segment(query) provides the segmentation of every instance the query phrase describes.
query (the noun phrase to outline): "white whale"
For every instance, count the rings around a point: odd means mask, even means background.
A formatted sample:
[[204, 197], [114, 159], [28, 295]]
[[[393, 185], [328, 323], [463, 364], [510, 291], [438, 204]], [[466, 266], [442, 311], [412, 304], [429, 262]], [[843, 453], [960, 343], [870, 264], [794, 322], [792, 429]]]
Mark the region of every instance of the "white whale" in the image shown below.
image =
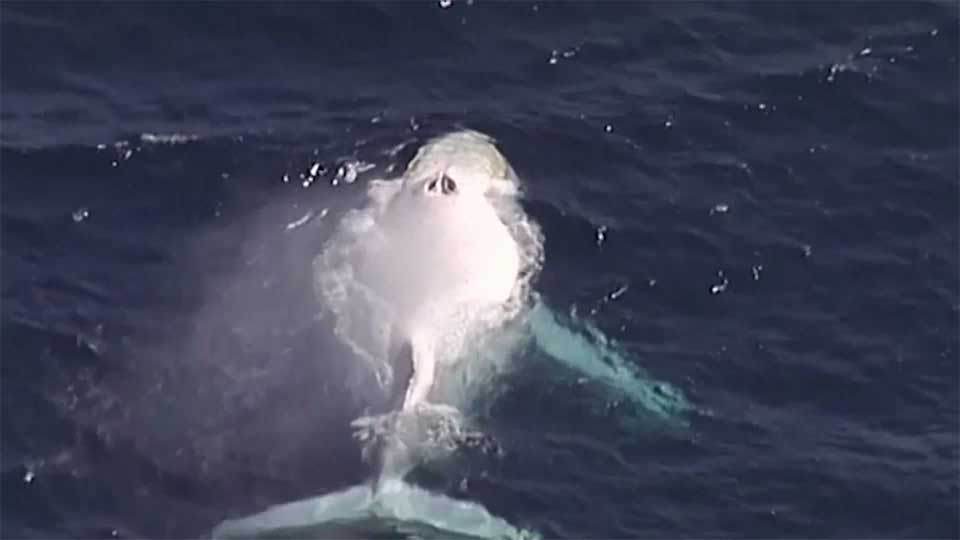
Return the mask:
[[482, 134], [459, 132], [440, 138], [423, 147], [398, 182], [374, 182], [370, 189], [370, 205], [346, 216], [337, 234], [316, 261], [319, 296], [335, 314], [337, 334], [372, 365], [385, 387], [393, 382], [393, 355], [408, 346], [412, 353], [413, 373], [401, 409], [410, 411], [427, 399], [438, 363], [458, 360], [468, 339], [511, 318], [517, 311], [524, 275], [529, 276], [540, 259], [540, 241], [529, 224], [527, 238], [517, 239], [505, 222], [519, 222], [519, 210], [509, 201], [516, 188], [508, 163]]
[[[254, 516], [225, 522], [213, 531], [214, 537], [249, 537], [291, 530], [310, 535], [343, 534], [345, 523], [367, 529], [380, 525], [396, 532], [397, 522], [417, 523], [442, 532], [439, 536], [520, 537], [529, 534], [490, 514], [478, 504], [431, 493], [403, 482], [403, 476], [440, 446], [449, 450], [464, 433], [460, 412], [497, 371], [507, 366], [520, 346], [533, 343], [579, 378], [589, 377], [660, 418], [679, 418], [689, 407], [680, 392], [646, 377], [618, 346], [587, 323], [552, 312], [530, 286], [544, 262], [541, 231], [519, 205], [520, 186], [515, 173], [489, 137], [474, 131], [459, 131], [436, 138], [422, 147], [399, 179], [371, 181], [366, 206], [347, 213], [322, 253], [314, 261], [318, 296], [333, 316], [335, 333], [366, 363], [382, 390], [402, 396], [394, 412], [360, 419], [354, 424], [380, 455], [376, 481], [335, 493], [274, 507]], [[397, 377], [405, 362], [412, 368], [410, 377]]]

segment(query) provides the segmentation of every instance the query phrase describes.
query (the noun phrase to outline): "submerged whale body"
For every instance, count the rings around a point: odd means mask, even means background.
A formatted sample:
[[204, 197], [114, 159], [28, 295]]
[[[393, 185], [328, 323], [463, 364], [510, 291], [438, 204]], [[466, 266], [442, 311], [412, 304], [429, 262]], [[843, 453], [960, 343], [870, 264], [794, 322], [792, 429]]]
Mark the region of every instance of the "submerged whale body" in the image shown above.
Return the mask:
[[340, 537], [392, 535], [447, 538], [520, 538], [534, 535], [491, 515], [480, 504], [429, 492], [404, 482], [405, 475], [423, 461], [454, 451], [469, 433], [464, 413], [494, 376], [507, 366], [521, 346], [531, 343], [579, 378], [585, 376], [659, 419], [678, 419], [690, 408], [681, 394], [668, 385], [651, 381], [621, 349], [588, 323], [554, 313], [530, 287], [543, 262], [542, 234], [517, 201], [521, 191], [514, 171], [488, 136], [472, 131], [457, 131], [425, 143], [399, 179], [370, 181], [367, 204], [346, 214], [314, 264], [317, 297], [332, 316], [334, 331], [371, 373], [384, 394], [397, 396], [390, 411], [357, 419], [353, 425], [378, 469], [371, 483], [275, 507], [246, 518], [225, 521], [213, 531], [213, 537]]
[[224, 522], [214, 530], [213, 538], [285, 538], [294, 539], [317, 538], [341, 539], [348, 538], [411, 538], [445, 540], [475, 540], [491, 538], [512, 539], [529, 539], [537, 537], [535, 533], [516, 528], [505, 521], [492, 515], [479, 504], [434, 494], [396, 479], [381, 484], [377, 491], [367, 485], [359, 485], [329, 495], [281, 505], [251, 517]]

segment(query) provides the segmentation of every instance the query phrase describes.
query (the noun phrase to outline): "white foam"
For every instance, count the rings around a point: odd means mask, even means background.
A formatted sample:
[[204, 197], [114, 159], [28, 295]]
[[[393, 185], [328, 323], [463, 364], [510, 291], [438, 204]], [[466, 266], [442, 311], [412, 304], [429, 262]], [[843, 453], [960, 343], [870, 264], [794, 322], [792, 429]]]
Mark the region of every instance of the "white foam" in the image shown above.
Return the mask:
[[171, 134], [164, 134], [142, 133], [140, 137], [141, 142], [146, 143], [180, 144], [197, 140], [198, 138], [196, 135], [175, 133]]

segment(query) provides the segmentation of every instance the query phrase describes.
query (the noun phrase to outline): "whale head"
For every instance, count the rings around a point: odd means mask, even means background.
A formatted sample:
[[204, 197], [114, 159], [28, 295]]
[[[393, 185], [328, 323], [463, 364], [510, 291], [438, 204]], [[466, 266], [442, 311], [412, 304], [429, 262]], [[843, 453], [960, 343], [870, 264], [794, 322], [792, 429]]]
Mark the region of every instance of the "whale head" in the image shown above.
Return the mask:
[[410, 163], [404, 176], [404, 188], [413, 192], [419, 192], [429, 196], [486, 197], [513, 195], [517, 192], [516, 176], [506, 159], [497, 149], [490, 137], [474, 131], [459, 131], [440, 136], [430, 141], [422, 147]]

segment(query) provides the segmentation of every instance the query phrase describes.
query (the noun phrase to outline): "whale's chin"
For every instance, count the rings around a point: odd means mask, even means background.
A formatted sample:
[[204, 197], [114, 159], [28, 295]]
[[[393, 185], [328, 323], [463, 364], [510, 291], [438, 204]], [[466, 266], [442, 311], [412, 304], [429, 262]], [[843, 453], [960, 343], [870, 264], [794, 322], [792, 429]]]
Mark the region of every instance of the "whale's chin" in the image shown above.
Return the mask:
[[360, 277], [383, 298], [393, 300], [399, 314], [407, 315], [406, 320], [419, 319], [417, 313], [424, 309], [441, 312], [444, 305], [452, 310], [481, 309], [507, 302], [513, 294], [520, 270], [519, 248], [507, 227], [484, 197], [446, 197], [442, 200], [421, 199], [401, 202], [388, 208], [382, 219], [381, 244], [364, 253], [363, 265], [370, 272]]

